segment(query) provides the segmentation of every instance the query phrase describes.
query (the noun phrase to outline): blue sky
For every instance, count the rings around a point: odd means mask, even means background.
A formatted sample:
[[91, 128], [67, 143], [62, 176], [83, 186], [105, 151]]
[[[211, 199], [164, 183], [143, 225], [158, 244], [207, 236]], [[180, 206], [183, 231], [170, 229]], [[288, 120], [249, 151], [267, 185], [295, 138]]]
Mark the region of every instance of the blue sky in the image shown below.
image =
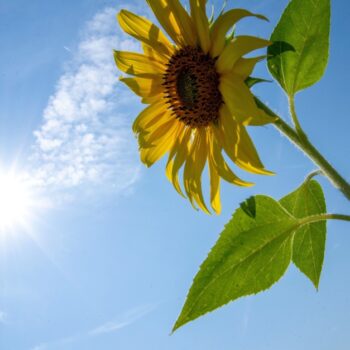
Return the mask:
[[[168, 335], [181, 308], [193, 277], [237, 205], [250, 195], [260, 193], [279, 198], [298, 186], [314, 166], [271, 126], [249, 130], [267, 168], [278, 173], [275, 177], [245, 176], [256, 182], [255, 188], [243, 189], [225, 184], [222, 188], [223, 213], [219, 216], [209, 216], [193, 210], [187, 201], [179, 197], [165, 178], [163, 161], [148, 170], [139, 164], [136, 141], [131, 133], [131, 123], [142, 107], [136, 98], [118, 82], [119, 73], [113, 64], [112, 49], [138, 49], [137, 43], [121, 33], [114, 18], [120, 8], [125, 7], [150, 16], [144, 1], [56, 0], [46, 1], [0, 0], [0, 172], [12, 171], [22, 174], [37, 191], [37, 204], [30, 224], [14, 227], [9, 234], [0, 234], [0, 348], [6, 350], [40, 350], [101, 349], [150, 350], [237, 349], [241, 350], [348, 349], [350, 329], [348, 317], [350, 311], [348, 247], [350, 243], [349, 228], [345, 223], [329, 222], [325, 263], [319, 291], [315, 291], [309, 281], [292, 266], [280, 282], [267, 292], [239, 300], [184, 327], [173, 335]], [[333, 1], [330, 62], [327, 72], [320, 83], [297, 96], [297, 107], [303, 125], [315, 144], [349, 180], [350, 175], [348, 130], [350, 126], [348, 107], [348, 58], [350, 54], [348, 17], [350, 6], [345, 0]], [[270, 24], [247, 19], [238, 26], [238, 32], [268, 37], [288, 0], [229, 1], [227, 6], [244, 7], [269, 16]], [[287, 119], [288, 113], [284, 96], [275, 83], [257, 87], [255, 92], [275, 110]], [[324, 187], [330, 212], [349, 213], [349, 204], [324, 179], [320, 179]], [[256, 75], [269, 78], [263, 62], [256, 70]]]

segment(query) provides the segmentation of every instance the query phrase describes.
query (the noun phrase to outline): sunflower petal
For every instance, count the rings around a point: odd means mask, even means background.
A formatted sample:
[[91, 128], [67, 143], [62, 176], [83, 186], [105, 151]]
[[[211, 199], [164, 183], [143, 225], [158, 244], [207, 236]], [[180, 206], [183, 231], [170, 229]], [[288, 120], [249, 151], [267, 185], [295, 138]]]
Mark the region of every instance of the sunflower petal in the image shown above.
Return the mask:
[[219, 145], [213, 132], [211, 135], [210, 148], [210, 156], [212, 157], [213, 163], [220, 177], [221, 177], [228, 182], [239, 186], [248, 187], [252, 186], [254, 184], [240, 179], [238, 176], [233, 173], [224, 159], [221, 153], [222, 148]]
[[223, 14], [217, 18], [211, 29], [211, 39], [212, 45], [210, 51], [212, 57], [216, 57], [220, 55], [225, 47], [226, 39], [226, 34], [230, 28], [231, 28], [240, 20], [246, 17], [256, 17], [260, 19], [267, 20], [267, 18], [261, 15], [255, 14], [243, 9], [232, 9]]
[[183, 36], [185, 40], [185, 44], [188, 45], [193, 46], [197, 44], [197, 38], [194, 24], [192, 19], [184, 8], [179, 0], [168, 0], [169, 5], [171, 6], [177, 19], [177, 22], [181, 31], [181, 35]]
[[183, 8], [179, 0], [173, 0], [169, 1], [163, 0], [147, 0], [148, 3], [155, 15], [159, 22], [175, 43], [180, 46], [195, 45], [196, 40], [195, 39], [194, 32], [192, 28], [192, 21], [189, 15]]
[[176, 190], [181, 196], [186, 197], [183, 193], [180, 185], [179, 180], [178, 173], [181, 167], [184, 163], [188, 153], [188, 144], [191, 135], [191, 131], [188, 127], [185, 131], [185, 128], [183, 124], [181, 129], [180, 127], [176, 136], [176, 140], [172, 148], [169, 153], [168, 161], [166, 167], [166, 175], [168, 179], [173, 185]]
[[174, 159], [174, 164], [172, 174], [173, 178], [176, 175], [183, 165], [186, 159], [188, 158], [189, 154], [189, 144], [192, 133], [191, 129], [187, 129], [183, 138], [180, 145], [179, 146], [178, 151]]
[[178, 126], [178, 122], [176, 119], [172, 118], [167, 120], [154, 127], [148, 132], [141, 132], [139, 135], [139, 144], [141, 148], [150, 148], [154, 146], [160, 138], [161, 139], [166, 133], [171, 133], [172, 129]]
[[211, 205], [217, 215], [221, 213], [221, 209], [220, 190], [220, 177], [216, 169], [211, 156], [209, 154], [208, 159], [210, 178], [210, 191]]
[[158, 94], [153, 96], [147, 97], [143, 97], [141, 100], [142, 103], [145, 104], [152, 104], [163, 99], [163, 93]]
[[200, 141], [198, 149], [194, 155], [195, 168], [194, 173], [194, 177], [192, 183], [192, 190], [194, 194], [194, 198], [201, 209], [206, 213], [211, 214], [207, 207], [205, 203], [202, 191], [202, 187], [201, 178], [207, 159], [208, 152], [208, 148], [207, 137], [205, 129], [202, 129], [197, 131], [200, 135]]
[[195, 202], [206, 213], [211, 214], [206, 206], [203, 198], [200, 179], [205, 165], [207, 155], [205, 151], [206, 147], [206, 142], [205, 131], [198, 129], [195, 134], [194, 139], [191, 146], [189, 155], [186, 161], [183, 178], [184, 178], [184, 185], [186, 193], [193, 207], [196, 209]]
[[132, 13], [126, 10], [121, 10], [117, 17], [120, 25], [124, 31], [132, 36], [138, 40], [150, 46], [159, 53], [167, 57], [170, 57], [174, 51], [174, 50], [170, 43], [166, 37], [158, 27], [151, 22], [145, 18]]
[[147, 57], [149, 57], [166, 65], [169, 60], [169, 58], [167, 58], [155, 50], [150, 46], [144, 43], [141, 43], [142, 48], [144, 53]]
[[142, 54], [122, 51], [114, 51], [114, 58], [117, 65], [120, 70], [128, 74], [148, 78], [146, 77], [152, 78], [156, 74], [163, 74], [165, 70], [165, 66], [160, 62], [154, 59]]
[[263, 39], [251, 36], [237, 36], [230, 42], [226, 46], [219, 57], [216, 63], [216, 67], [219, 73], [230, 72], [235, 64], [239, 58], [252, 51], [265, 47], [270, 46], [271, 42]]
[[217, 139], [222, 146], [224, 150], [233, 162], [246, 171], [256, 174], [267, 175], [272, 175], [272, 173], [265, 169], [251, 140], [243, 125], [239, 125], [234, 119], [234, 118], [226, 106], [225, 105], [220, 114], [220, 119], [219, 130], [213, 129], [217, 134]]
[[136, 133], [147, 130], [150, 126], [154, 125], [157, 122], [162, 119], [162, 118], [166, 113], [167, 111], [166, 106], [162, 100], [158, 100], [152, 104], [144, 109], [138, 116], [135, 120], [132, 127], [134, 133]]
[[264, 175], [274, 175], [274, 173], [270, 171], [265, 169], [261, 161], [254, 145], [249, 135], [243, 126], [240, 128], [239, 135], [240, 136], [239, 140], [236, 164], [242, 168], [252, 173]]
[[162, 82], [162, 80], [160, 76], [155, 75], [154, 77], [149, 79], [145, 78], [135, 77], [132, 78], [128, 77], [124, 77], [120, 78], [120, 82], [121, 81], [129, 87], [133, 92], [139, 96], [144, 97], [150, 97], [159, 94], [163, 91]]
[[155, 141], [152, 147], [140, 148], [140, 153], [141, 161], [149, 167], [151, 166], [161, 158], [171, 149], [173, 145], [175, 140], [174, 135], [179, 127], [179, 123], [177, 123], [171, 128]]
[[208, 53], [211, 44], [210, 39], [209, 22], [206, 14], [205, 5], [205, 1], [195, 0], [190, 0], [191, 14], [192, 18], [193, 18], [199, 40], [200, 45], [204, 53]]
[[231, 113], [238, 122], [244, 125], [262, 125], [273, 122], [272, 118], [267, 119], [266, 115], [258, 108], [251, 92], [244, 82], [242, 77], [232, 73], [222, 75], [219, 88], [223, 97], [224, 102], [228, 107]]
[[241, 76], [244, 80], [249, 77], [252, 73], [257, 63], [265, 59], [267, 57], [264, 55], [252, 58], [240, 58], [235, 64], [232, 71], [234, 73]]

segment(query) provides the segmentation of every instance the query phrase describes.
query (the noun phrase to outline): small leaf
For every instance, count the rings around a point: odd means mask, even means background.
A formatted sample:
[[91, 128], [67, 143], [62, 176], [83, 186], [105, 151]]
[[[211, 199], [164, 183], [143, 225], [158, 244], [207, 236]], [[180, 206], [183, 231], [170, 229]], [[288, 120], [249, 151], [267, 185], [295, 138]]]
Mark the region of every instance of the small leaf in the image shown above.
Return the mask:
[[288, 95], [294, 96], [296, 92], [311, 86], [321, 79], [325, 71], [327, 65], [329, 53], [330, 13], [330, 0], [291, 0], [283, 14], [272, 35], [270, 40], [275, 43], [268, 50], [268, 67], [273, 77], [277, 80]]
[[274, 41], [272, 45], [270, 45], [268, 51], [268, 55], [269, 59], [275, 58], [285, 52], [289, 51], [296, 52], [295, 48], [293, 46], [286, 42], [282, 41]]
[[256, 204], [255, 197], [252, 196], [240, 204], [241, 209], [248, 215], [253, 218], [255, 218], [256, 214]]
[[[306, 225], [295, 232], [293, 244], [293, 254], [292, 259], [295, 264], [312, 282], [316, 288], [318, 288], [324, 257], [326, 238], [326, 221], [322, 221]], [[291, 214], [297, 218], [301, 218], [318, 214], [322, 214], [326, 212], [326, 204], [322, 188], [316, 180], [310, 180], [305, 182], [295, 191], [280, 200], [280, 202]]]
[[264, 79], [261, 78], [249, 77], [245, 80], [246, 85], [250, 88], [259, 83], [263, 83], [263, 82], [267, 83], [267, 82], [271, 83], [273, 81]]
[[[195, 278], [182, 311], [173, 329], [175, 330], [186, 323], [199, 317], [240, 297], [260, 292], [267, 289], [282, 277], [291, 261], [292, 248], [291, 244], [294, 230], [298, 227], [298, 220], [291, 215], [276, 201], [268, 196], [254, 196], [254, 206], [252, 200], [246, 204], [245, 209], [249, 208], [248, 212], [241, 208], [237, 209], [231, 220], [226, 226], [219, 239], [204, 262]], [[253, 206], [256, 214], [251, 216]]]

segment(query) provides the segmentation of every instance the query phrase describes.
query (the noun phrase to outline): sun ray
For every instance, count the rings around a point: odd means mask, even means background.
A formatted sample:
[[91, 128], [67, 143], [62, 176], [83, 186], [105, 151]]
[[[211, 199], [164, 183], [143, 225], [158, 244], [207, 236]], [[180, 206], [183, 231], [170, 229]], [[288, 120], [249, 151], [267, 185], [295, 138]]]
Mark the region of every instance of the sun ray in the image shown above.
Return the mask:
[[4, 236], [10, 234], [12, 234], [19, 229], [28, 229], [31, 224], [35, 211], [43, 204], [36, 194], [35, 189], [31, 184], [31, 182], [27, 175], [12, 168], [11, 170], [7, 171], [0, 169], [0, 236]]

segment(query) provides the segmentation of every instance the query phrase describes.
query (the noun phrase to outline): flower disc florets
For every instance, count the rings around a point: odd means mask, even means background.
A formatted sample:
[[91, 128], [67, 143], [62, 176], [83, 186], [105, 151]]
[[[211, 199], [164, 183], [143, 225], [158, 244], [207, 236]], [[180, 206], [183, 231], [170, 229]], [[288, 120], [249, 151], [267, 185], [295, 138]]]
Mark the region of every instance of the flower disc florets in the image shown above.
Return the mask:
[[165, 96], [177, 119], [189, 126], [195, 128], [208, 126], [210, 123], [217, 122], [219, 118], [219, 110], [222, 103], [222, 97], [219, 88], [219, 76], [215, 68], [215, 60], [209, 54], [205, 54], [200, 48], [188, 46], [175, 52], [167, 64], [167, 69], [163, 78], [163, 84], [165, 88]]

